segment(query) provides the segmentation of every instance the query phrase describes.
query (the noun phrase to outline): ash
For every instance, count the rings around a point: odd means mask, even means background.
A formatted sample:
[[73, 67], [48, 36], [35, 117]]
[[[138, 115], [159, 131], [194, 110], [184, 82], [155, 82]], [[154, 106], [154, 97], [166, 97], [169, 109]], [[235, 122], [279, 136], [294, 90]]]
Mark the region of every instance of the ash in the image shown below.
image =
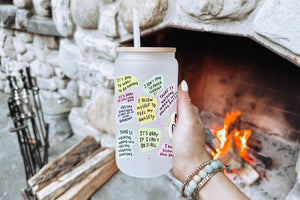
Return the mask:
[[[288, 194], [295, 184], [297, 175], [295, 169], [299, 151], [299, 145], [289, 141], [287, 141], [279, 137], [275, 134], [269, 133], [264, 132], [257, 127], [250, 124], [243, 124], [243, 128], [251, 129], [252, 133], [251, 137], [260, 141], [262, 145], [261, 152], [271, 157], [273, 161], [272, 166], [268, 169], [258, 165], [254, 167], [260, 175], [260, 180], [251, 186], [248, 186], [242, 182], [242, 180], [234, 173], [228, 173], [227, 175], [240, 189], [243, 192], [250, 198], [254, 200], [265, 199], [263, 200], [276, 199], [285, 199]], [[220, 117], [205, 111], [201, 111], [200, 117], [202, 120], [205, 128], [209, 128], [212, 132], [215, 129], [223, 126], [223, 117]]]

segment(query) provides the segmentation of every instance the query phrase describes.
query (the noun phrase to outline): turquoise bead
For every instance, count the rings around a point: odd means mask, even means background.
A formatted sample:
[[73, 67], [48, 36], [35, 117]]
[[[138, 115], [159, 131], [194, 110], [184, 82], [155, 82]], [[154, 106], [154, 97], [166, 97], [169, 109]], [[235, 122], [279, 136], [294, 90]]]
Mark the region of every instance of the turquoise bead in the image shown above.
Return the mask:
[[218, 160], [215, 162], [217, 162], [219, 167], [222, 167], [223, 165], [224, 164], [220, 161]]
[[191, 182], [190, 180], [189, 187], [192, 188], [194, 190], [197, 186], [197, 185], [196, 181], [192, 180]]
[[219, 168], [219, 165], [217, 161], [213, 161], [211, 164], [211, 166], [215, 169]]
[[185, 188], [185, 192], [184, 192], [187, 197], [191, 196], [193, 194], [190, 192], [188, 192]]
[[199, 176], [202, 178], [206, 177], [207, 173], [205, 170], [200, 170], [199, 172]]
[[187, 192], [191, 193], [195, 190], [191, 188], [192, 187], [187, 186], [186, 189]]
[[193, 180], [197, 182], [197, 183], [200, 182], [201, 178], [199, 175], [195, 175], [193, 179]]
[[207, 165], [206, 167], [205, 165], [205, 170], [207, 173], [211, 173], [213, 171], [213, 167], [211, 165]]

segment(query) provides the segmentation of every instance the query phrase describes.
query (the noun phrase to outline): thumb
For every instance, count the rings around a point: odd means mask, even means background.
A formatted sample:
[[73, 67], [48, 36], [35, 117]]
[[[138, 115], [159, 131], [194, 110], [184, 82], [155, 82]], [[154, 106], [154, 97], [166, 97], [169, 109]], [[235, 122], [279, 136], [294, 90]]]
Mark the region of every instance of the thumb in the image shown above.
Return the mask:
[[186, 81], [184, 79], [179, 86], [178, 89], [178, 97], [177, 102], [178, 108], [177, 106], [178, 123], [181, 123], [185, 121], [185, 120], [189, 120], [197, 118], [197, 117], [195, 114], [195, 113], [191, 100], [190, 96], [188, 92], [188, 86]]

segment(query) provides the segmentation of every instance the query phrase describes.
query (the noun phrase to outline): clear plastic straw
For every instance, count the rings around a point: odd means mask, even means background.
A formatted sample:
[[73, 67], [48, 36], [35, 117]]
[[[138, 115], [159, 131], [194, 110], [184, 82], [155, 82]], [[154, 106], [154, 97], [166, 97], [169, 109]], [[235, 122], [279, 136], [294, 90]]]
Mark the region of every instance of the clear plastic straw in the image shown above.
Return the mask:
[[141, 47], [140, 40], [140, 36], [139, 21], [139, 13], [134, 7], [133, 10], [133, 31], [134, 43], [134, 47], [137, 48]]

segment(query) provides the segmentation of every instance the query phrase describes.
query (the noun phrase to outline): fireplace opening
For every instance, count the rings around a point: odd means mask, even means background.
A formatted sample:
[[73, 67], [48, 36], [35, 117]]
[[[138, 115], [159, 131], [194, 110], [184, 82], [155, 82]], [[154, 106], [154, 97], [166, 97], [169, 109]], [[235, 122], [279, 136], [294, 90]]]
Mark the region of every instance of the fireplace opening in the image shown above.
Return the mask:
[[179, 82], [184, 79], [187, 80], [191, 91], [191, 97], [194, 104], [202, 111], [208, 111], [218, 116], [224, 116], [228, 112], [242, 111], [243, 121], [259, 128], [270, 135], [274, 135], [289, 141], [300, 142], [300, 92], [299, 88], [300, 82], [300, 68], [287, 60], [248, 38], [191, 31], [179, 29], [166, 29], [159, 32], [143, 37], [142, 40], [142, 46], [173, 46], [177, 48], [176, 57], [179, 63]]
[[252, 199], [265, 199], [284, 198], [291, 189], [296, 181], [294, 168], [298, 155], [300, 139], [300, 68], [283, 57], [273, 52], [248, 38], [210, 33], [205, 33], [187, 30], [170, 28], [144, 36], [141, 41], [143, 46], [169, 46], [177, 48], [176, 57], [179, 64], [179, 82], [186, 80], [189, 85], [189, 90], [193, 104], [200, 109], [200, 117], [203, 121], [207, 137], [206, 140], [207, 148], [213, 157], [217, 158], [230, 165], [234, 170], [227, 175], [236, 185]]

